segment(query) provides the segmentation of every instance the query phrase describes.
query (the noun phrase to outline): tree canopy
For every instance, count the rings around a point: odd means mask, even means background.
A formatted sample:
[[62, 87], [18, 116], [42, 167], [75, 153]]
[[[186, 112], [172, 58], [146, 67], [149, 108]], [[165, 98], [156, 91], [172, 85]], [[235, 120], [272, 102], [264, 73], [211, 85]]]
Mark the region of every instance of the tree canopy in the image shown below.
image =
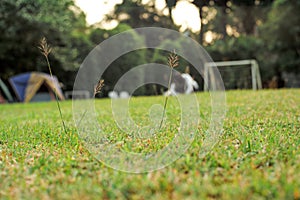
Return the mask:
[[1, 33], [0, 38], [0, 45], [1, 74], [11, 75], [17, 73], [34, 70], [39, 71], [45, 71], [46, 67], [41, 57], [37, 46], [41, 37], [46, 36], [53, 48], [53, 54], [50, 54], [54, 64], [54, 70], [58, 75], [60, 69], [68, 70], [76, 68], [81, 61], [81, 57], [87, 50], [90, 42], [87, 40], [85, 35], [86, 27], [85, 16], [81, 10], [75, 6], [73, 0], [63, 0], [57, 1], [45, 0], [18, 0], [14, 1], [8, 0], [4, 0], [0, 2], [0, 29]]
[[[58, 1], [44, 0], [1, 0], [0, 5], [0, 46], [1, 78], [5, 79], [15, 74], [28, 71], [47, 71], [46, 65], [37, 47], [41, 37], [46, 36], [53, 49], [50, 58], [54, 72], [65, 85], [67, 89], [71, 89], [78, 68], [90, 51], [97, 45], [106, 39], [116, 34], [132, 28], [154, 26], [179, 30], [173, 19], [172, 10], [176, 8], [179, 0], [165, 0], [166, 6], [162, 9], [157, 9], [155, 0], [123, 0], [121, 4], [116, 4], [115, 9], [105, 17], [105, 21], [109, 22], [113, 20], [117, 21], [119, 25], [111, 30], [102, 29], [100, 23], [92, 26], [86, 25], [85, 14], [75, 4], [73, 0], [62, 0]], [[193, 32], [189, 30], [185, 30], [193, 38], [205, 47], [215, 61], [246, 59], [257, 59], [261, 67], [263, 80], [268, 81], [275, 75], [279, 76], [284, 72], [300, 73], [300, 52], [299, 45], [300, 19], [297, 13], [300, 8], [300, 2], [296, 0], [206, 0], [201, 1], [195, 0], [180, 0], [189, 2], [198, 8], [201, 22], [201, 28], [199, 32]], [[106, 71], [104, 75], [107, 83], [106, 89], [111, 90], [118, 77], [123, 73], [133, 67], [143, 63], [156, 62], [163, 63], [166, 56], [164, 52], [156, 50], [143, 50], [133, 52], [118, 59], [111, 65], [115, 66]], [[142, 36], [138, 34], [132, 36], [135, 41], [146, 44], [151, 42], [151, 38], [156, 36]], [[180, 41], [173, 41], [171, 37], [169, 41], [161, 40], [159, 45], [167, 45], [171, 42], [181, 47]], [[124, 41], [125, 45], [130, 45], [130, 41]], [[114, 78], [108, 78], [114, 73]], [[182, 63], [183, 67], [188, 63]]]

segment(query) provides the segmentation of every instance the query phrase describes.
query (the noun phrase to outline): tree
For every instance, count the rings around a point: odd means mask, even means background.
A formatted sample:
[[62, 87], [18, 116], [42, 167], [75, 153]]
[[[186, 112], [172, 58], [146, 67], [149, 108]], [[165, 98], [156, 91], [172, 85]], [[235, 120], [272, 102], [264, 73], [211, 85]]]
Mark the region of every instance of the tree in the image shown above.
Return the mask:
[[[2, 76], [6, 78], [14, 74], [27, 71], [47, 71], [46, 65], [39, 51], [36, 47], [41, 37], [43, 36], [47, 37], [48, 41], [53, 47], [53, 53], [49, 55], [53, 65], [53, 70], [56, 75], [60, 76], [60, 71], [73, 69], [79, 65], [78, 63], [83, 55], [82, 49], [87, 50], [84, 46], [88, 46], [88, 42], [81, 32], [86, 31], [85, 15], [74, 4], [73, 0], [62, 0], [58, 1], [44, 0], [18, 0], [14, 1], [8, 0], [2, 0], [0, 3], [0, 29], [1, 33], [0, 38], [0, 61], [2, 65], [0, 71]], [[79, 44], [83, 48], [77, 48]]]
[[[135, 50], [119, 57], [110, 64], [103, 74], [101, 78], [105, 80], [105, 85], [102, 95], [107, 97], [108, 92], [113, 90], [116, 84], [120, 79], [123, 75], [131, 69], [140, 65], [147, 63], [146, 58], [146, 50]], [[112, 36], [125, 31], [132, 29], [128, 24], [123, 23], [119, 23], [117, 27], [111, 30], [105, 30], [98, 28], [93, 30], [90, 35], [90, 38], [94, 45], [98, 45], [106, 39]], [[136, 46], [144, 46], [145, 44], [144, 38], [136, 32], [132, 31], [128, 37], [122, 44], [116, 44], [111, 46], [111, 51], [114, 52], [114, 48], [118, 49], [121, 48], [130, 49]], [[121, 88], [117, 88], [120, 90], [125, 90], [129, 88], [133, 89], [135, 81], [140, 81], [144, 79], [145, 75], [141, 72], [138, 76], [134, 77], [129, 81], [127, 80], [121, 83]], [[134, 95], [140, 95], [145, 93], [144, 87], [138, 90]]]
[[233, 4], [232, 12], [231, 12], [233, 16], [236, 20], [235, 26], [238, 30], [240, 33], [244, 33], [248, 35], [252, 35], [256, 33], [255, 32], [257, 28], [257, 22], [265, 20], [271, 4], [272, 4], [274, 0], [245, 0], [241, 1], [237, 0], [231, 0]]
[[155, 3], [154, 1], [150, 1], [146, 4], [144, 4], [142, 0], [124, 0], [121, 4], [117, 4], [112, 14], [107, 15], [107, 20], [117, 20], [118, 22], [127, 24], [131, 27], [133, 28], [146, 27], [153, 27], [151, 26], [170, 28], [175, 28], [175, 27], [172, 21], [161, 13], [157, 11], [155, 7]]
[[166, 3], [168, 8], [169, 13], [169, 17], [172, 22], [173, 22], [173, 18], [172, 13], [173, 8], [175, 7], [178, 0], [165, 0]]
[[[112, 20], [116, 20], [120, 23], [128, 24], [131, 28], [152, 27], [161, 27], [179, 30], [179, 27], [175, 26], [173, 22], [170, 18], [166, 16], [155, 8], [155, 0], [149, 1], [144, 5], [143, 0], [124, 0], [121, 4], [117, 4], [113, 12], [106, 17], [108, 21]], [[149, 35], [145, 35], [147, 45], [153, 41], [151, 38], [157, 36]]]
[[[204, 20], [205, 16], [204, 11], [205, 13], [204, 8], [210, 6], [214, 4], [221, 7], [223, 15], [222, 13], [223, 26], [222, 33], [225, 39], [226, 27], [226, 16], [227, 2], [229, 2], [229, 0], [194, 0], [190, 2], [195, 5], [198, 9], [199, 10], [200, 24], [200, 29], [199, 36], [198, 40], [200, 44], [203, 44], [204, 42], [204, 36], [205, 30], [204, 25], [205, 27]], [[169, 10], [174, 8], [176, 5], [177, 1], [171, 1], [170, 5], [168, 5]], [[169, 13], [172, 13], [170, 10]], [[167, 1], [169, 0], [165, 0]], [[170, 15], [171, 17], [171, 14]]]
[[203, 8], [209, 5], [210, 0], [202, 0], [204, 1], [193, 0], [193, 2], [192, 3], [197, 6], [199, 10], [200, 24], [201, 28], [200, 26], [199, 41], [200, 42], [198, 43], [203, 44], [204, 34], [204, 30], [203, 26], [204, 28], [203, 18], [204, 14], [203, 16]]
[[253, 59], [257, 59], [260, 52], [257, 51], [262, 48], [263, 48], [263, 45], [262, 40], [257, 38], [253, 36], [242, 35], [242, 36], [235, 38], [237, 37], [228, 37], [224, 40], [220, 40], [216, 41], [213, 45], [208, 46], [207, 49], [210, 54], [215, 61], [228, 61], [232, 60]]
[[300, 73], [300, 17], [298, 13], [300, 9], [300, 1], [296, 0], [276, 0], [273, 5], [266, 22], [262, 27], [260, 31], [267, 47], [266, 51], [262, 54], [265, 58], [269, 58], [265, 62], [266, 68], [270, 69], [271, 73], [274, 75], [280, 76], [283, 71], [296, 73]]

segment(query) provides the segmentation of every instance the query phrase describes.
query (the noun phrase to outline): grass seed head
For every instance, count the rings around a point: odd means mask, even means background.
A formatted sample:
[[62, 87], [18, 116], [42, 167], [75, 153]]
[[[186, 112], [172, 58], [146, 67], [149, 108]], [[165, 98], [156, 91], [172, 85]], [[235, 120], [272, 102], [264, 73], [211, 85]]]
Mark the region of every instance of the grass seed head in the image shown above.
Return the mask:
[[49, 46], [45, 37], [43, 37], [40, 41], [40, 43], [38, 47], [43, 55], [46, 57], [48, 57], [48, 56], [50, 53], [52, 49], [51, 50], [50, 44]]
[[168, 58], [168, 62], [167, 63], [169, 67], [174, 68], [178, 66], [179, 64], [179, 59], [176, 53], [175, 54], [175, 49], [174, 52], [170, 54], [169, 54]]
[[100, 93], [104, 85], [104, 80], [102, 79], [100, 79], [96, 85], [94, 87], [94, 96], [99, 93]]

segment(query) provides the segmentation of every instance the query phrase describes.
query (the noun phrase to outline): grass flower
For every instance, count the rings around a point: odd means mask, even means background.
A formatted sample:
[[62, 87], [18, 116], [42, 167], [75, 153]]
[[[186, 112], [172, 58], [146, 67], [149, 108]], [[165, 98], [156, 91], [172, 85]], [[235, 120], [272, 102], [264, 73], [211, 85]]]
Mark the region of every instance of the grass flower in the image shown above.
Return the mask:
[[48, 56], [52, 50], [52, 47], [51, 49], [50, 44], [49, 46], [45, 37], [43, 37], [40, 41], [40, 46], [38, 46], [38, 47], [43, 55], [48, 59]]
[[[49, 59], [48, 57], [52, 49], [51, 50], [50, 44], [49, 46], [45, 37], [43, 37], [40, 41], [40, 43], [38, 47], [39, 48], [41, 52], [44, 56], [46, 60], [49, 72], [52, 80], [54, 80]], [[60, 117], [62, 122], [63, 128], [66, 134], [67, 134], [67, 132], [64, 120], [63, 119], [63, 118], [59, 101], [58, 97], [57, 92], [54, 87], [52, 89], [54, 92], [56, 100], [58, 111], [59, 109]]]
[[[174, 49], [173, 53], [169, 54], [167, 64], [170, 68], [170, 72], [168, 84], [168, 90], [170, 90], [172, 79], [173, 72], [173, 68], [177, 67], [179, 64], [179, 60], [178, 56], [175, 51]], [[160, 131], [161, 128], [164, 120], [166, 109], [168, 98], [169, 95], [166, 95], [164, 105], [163, 113], [159, 128]]]
[[96, 85], [94, 87], [94, 96], [95, 98], [96, 94], [101, 93], [101, 91], [104, 85], [104, 80], [102, 79], [100, 79]]

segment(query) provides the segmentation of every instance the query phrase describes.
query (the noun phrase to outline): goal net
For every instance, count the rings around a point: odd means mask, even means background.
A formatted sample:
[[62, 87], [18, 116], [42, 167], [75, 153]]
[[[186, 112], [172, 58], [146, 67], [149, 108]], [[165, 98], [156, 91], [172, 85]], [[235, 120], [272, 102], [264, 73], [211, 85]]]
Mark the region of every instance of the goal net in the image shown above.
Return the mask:
[[[226, 90], [239, 89], [254, 89], [252, 90], [262, 89], [262, 85], [258, 62], [257, 64], [256, 60], [240, 60], [238, 61], [232, 61], [216, 62], [206, 63], [204, 66], [204, 79], [205, 81], [204, 90], [207, 91], [209, 87], [213, 87], [214, 85], [214, 77], [215, 70], [212, 70], [212, 68], [217, 67], [223, 80], [224, 84]], [[205, 83], [211, 83], [211, 85], [209, 86]]]

